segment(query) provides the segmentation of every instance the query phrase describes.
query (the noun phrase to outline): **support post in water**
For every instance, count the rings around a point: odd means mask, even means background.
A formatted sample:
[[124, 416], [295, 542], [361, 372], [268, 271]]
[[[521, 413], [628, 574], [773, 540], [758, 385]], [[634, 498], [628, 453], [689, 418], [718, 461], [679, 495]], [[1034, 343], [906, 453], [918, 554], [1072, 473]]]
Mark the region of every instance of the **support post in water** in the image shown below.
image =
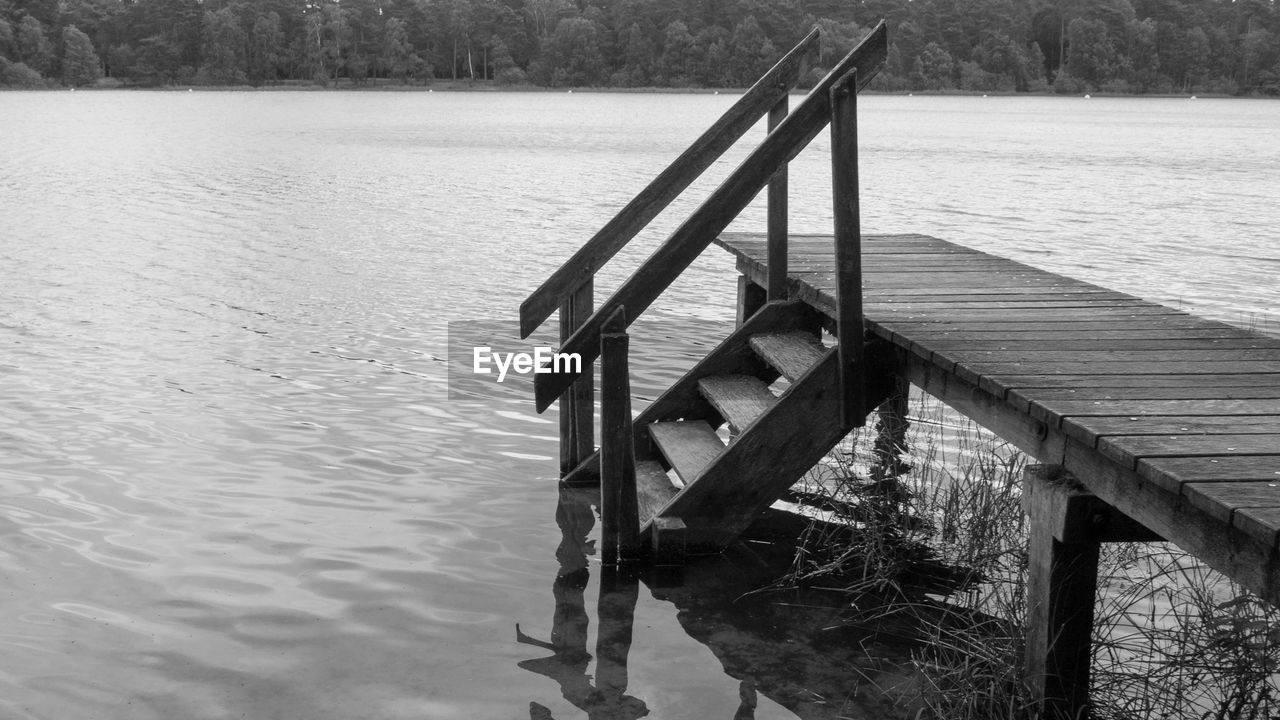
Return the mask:
[[[565, 476], [577, 467], [594, 452], [594, 378], [590, 363], [582, 367], [582, 374], [562, 396], [560, 401], [561, 477]], [[594, 310], [593, 281], [589, 278], [563, 304], [560, 310], [560, 340], [562, 345], [576, 330], [582, 326]]]
[[[788, 276], [788, 163], [783, 163], [770, 179], [767, 188], [767, 300], [772, 301], [786, 299]], [[768, 113], [768, 129], [771, 133], [788, 115], [788, 95], [784, 93]]]
[[765, 288], [755, 283], [745, 275], [740, 275], [738, 279], [736, 327], [740, 327], [768, 302]]
[[1085, 531], [1091, 520], [1090, 506], [1094, 497], [1052, 467], [1028, 466], [1024, 472], [1023, 502], [1030, 521], [1028, 596], [1028, 632], [1025, 670], [1036, 701], [1040, 702], [1044, 718], [1078, 717], [1077, 713], [1087, 712], [1092, 628], [1100, 544]]
[[904, 458], [907, 452], [907, 442], [910, 384], [903, 375], [893, 375], [893, 389], [888, 399], [878, 407], [877, 432], [872, 454], [873, 462], [869, 470], [869, 478], [884, 492], [896, 492], [899, 488], [898, 478], [907, 472], [910, 467]]
[[1100, 544], [1104, 542], [1154, 542], [1162, 538], [1090, 493], [1071, 474], [1056, 466], [1028, 466], [1024, 472], [1022, 503], [1030, 522], [1028, 582], [1027, 588], [1028, 620], [1025, 666], [1027, 680], [1044, 718], [1087, 718], [1092, 629]]
[[605, 564], [614, 564], [622, 560], [638, 559], [639, 553], [639, 529], [633, 432], [631, 411], [628, 362], [629, 337], [626, 332], [625, 308], [620, 307], [605, 323], [601, 337], [601, 392], [602, 396], [600, 505], [602, 538], [601, 559]]
[[864, 377], [865, 373], [861, 267], [861, 247], [857, 152], [857, 70], [852, 70], [837, 81], [830, 89], [832, 171], [837, 312], [836, 316], [841, 402], [841, 423], [846, 430], [865, 424]]

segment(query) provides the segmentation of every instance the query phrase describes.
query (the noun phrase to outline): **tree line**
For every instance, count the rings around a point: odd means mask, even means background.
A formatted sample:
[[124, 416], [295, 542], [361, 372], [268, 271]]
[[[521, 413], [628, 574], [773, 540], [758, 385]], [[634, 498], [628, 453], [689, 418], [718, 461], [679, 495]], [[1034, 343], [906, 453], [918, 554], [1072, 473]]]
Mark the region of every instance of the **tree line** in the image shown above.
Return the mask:
[[822, 50], [807, 80], [817, 79], [881, 18], [890, 22], [890, 57], [872, 88], [891, 91], [1066, 92], [1280, 94], [1280, 13], [1271, 0], [0, 0], [0, 85], [31, 87], [55, 85], [267, 85], [299, 82], [361, 86], [389, 82], [420, 84], [446, 79], [554, 87], [742, 87], [750, 84], [814, 25], [823, 27]]

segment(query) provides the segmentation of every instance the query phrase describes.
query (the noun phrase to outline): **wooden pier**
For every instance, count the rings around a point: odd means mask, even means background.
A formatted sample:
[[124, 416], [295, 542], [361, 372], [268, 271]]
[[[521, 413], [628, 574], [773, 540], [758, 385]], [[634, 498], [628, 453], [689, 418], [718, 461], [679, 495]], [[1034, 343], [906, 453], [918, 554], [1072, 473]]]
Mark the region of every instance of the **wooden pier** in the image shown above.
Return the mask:
[[[1023, 500], [1031, 520], [1028, 671], [1049, 716], [1076, 716], [1087, 706], [1089, 638], [1099, 542], [1169, 539], [1272, 603], [1280, 602], [1280, 340], [923, 235], [861, 236], [857, 187], [857, 93], [885, 60], [886, 30], [882, 23], [789, 113], [787, 92], [817, 41], [817, 31], [808, 36], [521, 307], [521, 331], [527, 335], [559, 308], [564, 352], [578, 353], [587, 365], [582, 373], [537, 375], [535, 385], [539, 411], [560, 399], [564, 482], [599, 482], [604, 562], [680, 563], [687, 552], [715, 552], [723, 548], [847, 434], [910, 382], [1006, 439], [1042, 464], [1028, 471]], [[630, 408], [627, 326], [713, 241], [737, 256], [740, 275], [737, 329], [637, 417]], [[763, 142], [704, 204], [608, 299], [596, 307], [591, 282], [596, 271], [757, 119], [768, 113], [770, 132]], [[832, 134], [834, 229], [829, 236], [790, 235], [786, 223], [786, 163], [828, 125]], [[765, 186], [769, 188], [768, 229], [760, 234], [722, 234], [730, 222]], [[599, 357], [601, 370], [600, 448], [596, 449], [592, 363]], [[731, 440], [726, 444], [716, 429], [728, 425]]]

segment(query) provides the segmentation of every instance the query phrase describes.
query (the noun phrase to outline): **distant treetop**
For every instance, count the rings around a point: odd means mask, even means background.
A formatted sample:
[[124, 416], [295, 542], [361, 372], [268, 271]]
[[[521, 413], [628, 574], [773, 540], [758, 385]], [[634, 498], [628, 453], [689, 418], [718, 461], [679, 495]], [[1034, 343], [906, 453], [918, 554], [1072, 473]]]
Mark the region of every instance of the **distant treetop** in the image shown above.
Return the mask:
[[1218, 93], [1280, 95], [1280, 14], [1272, 0], [729, 0], [172, 0], [0, 0], [0, 86], [90, 85], [104, 78], [123, 85], [264, 85], [301, 81], [327, 85], [424, 84], [444, 79], [554, 87], [744, 87], [816, 24], [823, 29], [822, 53], [808, 79], [816, 79], [881, 18], [889, 22], [891, 47], [886, 67], [871, 87], [890, 91]]

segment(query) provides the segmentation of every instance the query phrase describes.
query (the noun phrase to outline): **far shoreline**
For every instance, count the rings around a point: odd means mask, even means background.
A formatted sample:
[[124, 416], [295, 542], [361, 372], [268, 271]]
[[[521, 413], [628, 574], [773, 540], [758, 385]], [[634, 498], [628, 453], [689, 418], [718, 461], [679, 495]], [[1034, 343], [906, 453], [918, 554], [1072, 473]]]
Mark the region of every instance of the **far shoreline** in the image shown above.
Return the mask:
[[[107, 79], [93, 86], [28, 88], [0, 86], [0, 91], [17, 92], [91, 92], [120, 90], [150, 92], [393, 92], [529, 93], [654, 94], [732, 95], [745, 93], [747, 88], [671, 87], [652, 86], [634, 87], [585, 86], [577, 87], [549, 87], [530, 84], [498, 84], [493, 81], [469, 80], [434, 80], [428, 83], [402, 83], [390, 82], [357, 84], [349, 81], [337, 81], [326, 84], [311, 82], [293, 81], [257, 86], [247, 84], [221, 85], [178, 84], [150, 86], [117, 82]], [[1021, 92], [1009, 90], [877, 90], [863, 89], [859, 94], [884, 96], [993, 97], [1132, 98], [1178, 99], [1242, 99], [1275, 100], [1280, 98], [1264, 95], [1233, 95], [1222, 93], [1118, 93], [1099, 90], [1094, 92], [1062, 94], [1047, 90]], [[808, 88], [795, 88], [792, 95], [805, 95]]]

